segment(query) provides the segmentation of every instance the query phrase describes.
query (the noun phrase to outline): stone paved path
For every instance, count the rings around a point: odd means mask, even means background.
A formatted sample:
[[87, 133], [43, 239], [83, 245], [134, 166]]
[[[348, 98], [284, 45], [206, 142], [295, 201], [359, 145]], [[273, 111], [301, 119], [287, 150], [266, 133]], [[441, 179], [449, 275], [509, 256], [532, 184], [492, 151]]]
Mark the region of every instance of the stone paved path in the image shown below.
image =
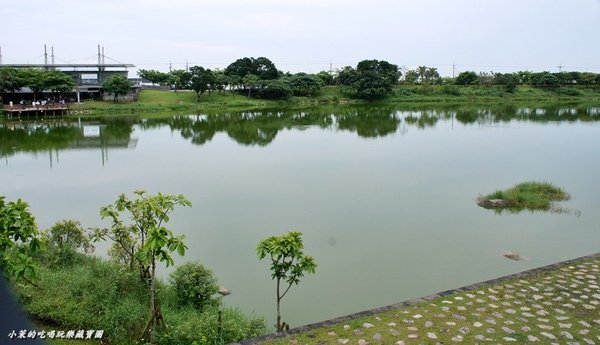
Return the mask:
[[322, 345], [329, 344], [393, 344], [397, 345], [422, 344], [588, 344], [600, 344], [600, 255], [539, 273], [526, 275], [513, 279], [504, 280], [475, 289], [458, 292], [401, 308], [325, 326], [265, 342], [264, 344], [289, 344], [293, 345], [312, 344]]

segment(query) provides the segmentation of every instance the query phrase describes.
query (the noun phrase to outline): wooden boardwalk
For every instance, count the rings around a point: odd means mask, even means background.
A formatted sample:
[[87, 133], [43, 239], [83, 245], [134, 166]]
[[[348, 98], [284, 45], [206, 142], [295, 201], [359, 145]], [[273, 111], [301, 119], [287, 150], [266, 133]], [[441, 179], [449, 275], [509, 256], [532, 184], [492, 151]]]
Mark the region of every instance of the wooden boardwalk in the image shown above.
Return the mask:
[[7, 117], [11, 118], [15, 116], [28, 115], [61, 115], [66, 114], [69, 108], [68, 104], [59, 104], [33, 105], [26, 105], [17, 104], [13, 105], [3, 105], [3, 110]]

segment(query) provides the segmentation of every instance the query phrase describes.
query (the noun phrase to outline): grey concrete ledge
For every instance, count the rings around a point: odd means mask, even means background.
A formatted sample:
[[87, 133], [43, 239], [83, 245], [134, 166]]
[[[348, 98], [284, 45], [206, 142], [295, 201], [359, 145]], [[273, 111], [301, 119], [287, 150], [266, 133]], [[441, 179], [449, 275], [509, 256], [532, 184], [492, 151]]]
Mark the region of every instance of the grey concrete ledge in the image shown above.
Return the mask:
[[542, 273], [559, 269], [564, 266], [591, 259], [600, 257], [600, 252], [598, 253], [580, 257], [537, 268], [516, 273], [461, 287], [440, 292], [436, 294], [404, 301], [397, 303], [377, 308], [366, 310], [332, 319], [297, 327], [284, 332], [278, 332], [229, 344], [232, 345], [254, 345], [266, 341], [284, 337], [295, 334], [314, 330], [371, 315], [377, 314], [428, 301], [461, 292], [478, 289], [482, 287], [497, 284], [505, 281], [523, 277], [529, 275]]

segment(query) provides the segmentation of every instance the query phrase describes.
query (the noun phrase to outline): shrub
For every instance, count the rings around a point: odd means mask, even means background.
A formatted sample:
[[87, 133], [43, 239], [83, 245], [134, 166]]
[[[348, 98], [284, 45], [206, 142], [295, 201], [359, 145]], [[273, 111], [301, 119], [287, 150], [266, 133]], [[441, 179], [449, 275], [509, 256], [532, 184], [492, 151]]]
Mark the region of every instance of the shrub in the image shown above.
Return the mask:
[[209, 344], [226, 344], [262, 335], [265, 331], [265, 324], [263, 318], [248, 317], [244, 316], [239, 310], [231, 308], [225, 308], [221, 310], [216, 307], [211, 307], [200, 313], [192, 308], [184, 308], [177, 310], [164, 309], [165, 318], [169, 321], [169, 329], [160, 331], [157, 335], [157, 344], [172, 345], [170, 344], [186, 345]]
[[284, 99], [288, 99], [292, 96], [293, 92], [290, 86], [287, 82], [280, 80], [270, 80], [265, 83], [263, 88], [259, 89], [259, 97], [266, 99], [273, 99], [277, 100]]
[[177, 303], [182, 306], [191, 305], [200, 310], [204, 309], [207, 305], [215, 305], [218, 301], [212, 296], [218, 292], [217, 280], [212, 271], [201, 264], [188, 262], [183, 265], [178, 267], [170, 276], [170, 281], [173, 285], [176, 295]]

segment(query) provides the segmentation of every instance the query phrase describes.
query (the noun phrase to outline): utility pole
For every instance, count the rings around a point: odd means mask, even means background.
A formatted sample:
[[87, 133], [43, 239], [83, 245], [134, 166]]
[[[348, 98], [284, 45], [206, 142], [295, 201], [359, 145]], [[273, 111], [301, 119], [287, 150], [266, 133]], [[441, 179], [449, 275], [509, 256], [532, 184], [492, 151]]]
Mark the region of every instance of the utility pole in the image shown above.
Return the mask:
[[560, 64], [557, 66], [559, 70], [559, 73], [562, 72], [562, 68], [565, 67], [561, 64]]
[[47, 65], [48, 63], [48, 57], [46, 44], [44, 44], [44, 64]]
[[2, 65], [2, 50], [0, 45], [0, 65]]
[[102, 46], [102, 64], [105, 64], [105, 57], [104, 50], [104, 46]]
[[452, 73], [453, 71], [452, 77], [455, 78], [455, 65], [453, 62], [452, 67]]
[[333, 69], [332, 65], [333, 66], [332, 62], [330, 62], [329, 70], [329, 74], [332, 75], [333, 75]]
[[54, 65], [55, 63], [55, 58], [53, 46], [51, 48], [51, 64]]
[[172, 70], [172, 63], [170, 60], [169, 65], [169, 72], [173, 71]]
[[102, 63], [101, 54], [101, 50], [100, 45], [99, 43], [97, 47], [98, 49], [98, 65], [101, 65]]
[[189, 64], [187, 59], [186, 62], [186, 72], [189, 71]]

